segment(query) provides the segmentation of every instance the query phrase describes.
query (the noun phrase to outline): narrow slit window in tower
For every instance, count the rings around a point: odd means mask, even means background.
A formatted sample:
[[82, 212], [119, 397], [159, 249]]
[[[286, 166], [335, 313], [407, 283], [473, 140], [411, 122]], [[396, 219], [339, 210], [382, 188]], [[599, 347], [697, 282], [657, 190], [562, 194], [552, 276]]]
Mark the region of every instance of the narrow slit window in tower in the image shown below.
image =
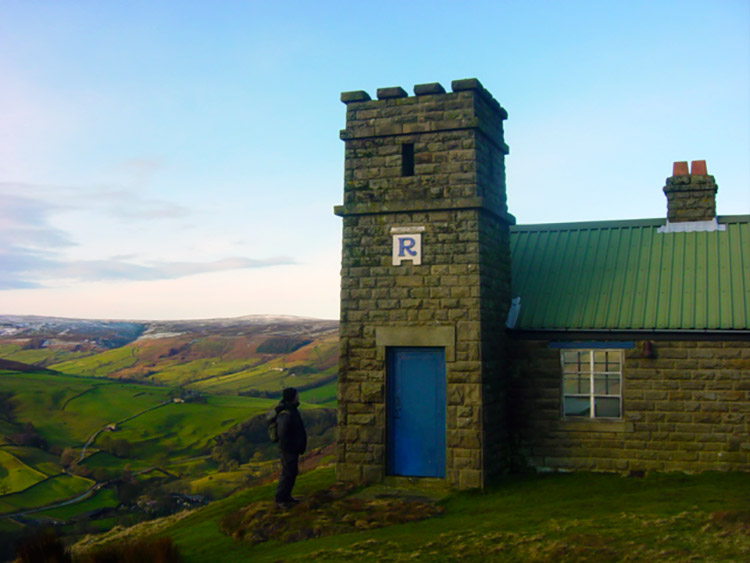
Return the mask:
[[414, 143], [404, 143], [401, 145], [402, 149], [402, 176], [414, 176]]

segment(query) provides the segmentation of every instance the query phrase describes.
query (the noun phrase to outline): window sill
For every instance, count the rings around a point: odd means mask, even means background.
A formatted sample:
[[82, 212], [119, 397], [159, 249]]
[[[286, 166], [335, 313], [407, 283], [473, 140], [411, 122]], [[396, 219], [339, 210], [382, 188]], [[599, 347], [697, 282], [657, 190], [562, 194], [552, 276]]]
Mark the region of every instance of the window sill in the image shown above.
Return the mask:
[[559, 424], [560, 430], [572, 431], [595, 432], [632, 432], [634, 429], [634, 423], [621, 420], [593, 419], [582, 420], [562, 419]]

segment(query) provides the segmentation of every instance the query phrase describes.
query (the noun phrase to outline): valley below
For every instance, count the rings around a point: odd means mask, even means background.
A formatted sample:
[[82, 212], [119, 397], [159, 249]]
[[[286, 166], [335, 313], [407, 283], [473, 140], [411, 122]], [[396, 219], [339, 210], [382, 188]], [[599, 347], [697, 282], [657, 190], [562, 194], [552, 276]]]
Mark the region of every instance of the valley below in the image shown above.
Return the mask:
[[38, 317], [0, 316], [0, 546], [0, 562], [12, 557], [16, 541], [48, 526], [70, 538], [155, 518], [220, 499], [247, 485], [272, 479], [277, 467], [275, 446], [268, 441], [264, 414], [278, 402], [283, 387], [299, 388], [315, 464], [331, 462], [336, 400], [337, 322], [311, 319], [259, 316], [194, 321], [154, 322], [97, 321]]

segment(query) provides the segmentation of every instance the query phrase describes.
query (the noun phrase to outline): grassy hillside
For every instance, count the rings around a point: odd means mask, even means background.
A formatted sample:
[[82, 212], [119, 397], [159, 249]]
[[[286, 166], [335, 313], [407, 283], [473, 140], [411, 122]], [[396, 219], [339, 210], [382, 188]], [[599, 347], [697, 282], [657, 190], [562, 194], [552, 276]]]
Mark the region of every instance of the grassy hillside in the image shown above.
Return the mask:
[[[61, 454], [67, 447], [73, 452], [71, 459], [78, 460], [84, 445], [88, 442], [85, 457], [79, 466], [89, 471], [102, 470], [104, 476], [117, 476], [128, 466], [133, 472], [158, 466], [176, 477], [191, 472], [186, 460], [197, 458], [194, 463], [201, 463], [198, 479], [216, 471], [216, 464], [200, 462], [201, 457], [209, 454], [214, 437], [231, 427], [269, 409], [276, 400], [247, 397], [209, 396], [202, 402], [173, 403], [170, 388], [139, 385], [89, 377], [0, 371], [0, 389], [11, 396], [12, 411], [0, 426], [0, 514], [44, 505], [75, 496], [92, 485], [93, 481], [73, 475], [62, 475]], [[34, 430], [45, 445], [17, 445], [16, 440], [30, 421]], [[126, 452], [113, 455], [100, 450], [115, 441]], [[110, 497], [101, 494], [86, 503], [100, 503]], [[115, 431], [103, 430], [115, 422]]]
[[133, 445], [132, 456], [139, 459], [152, 460], [167, 450], [171, 457], [183, 458], [199, 455], [209, 447], [212, 438], [235, 424], [271, 408], [268, 400], [245, 397], [208, 397], [206, 404], [192, 403], [178, 404], [172, 403], [146, 413], [121, 425], [116, 437], [130, 441]]
[[[111, 532], [107, 541], [125, 538], [127, 534], [168, 535], [178, 544], [187, 562], [272, 561], [284, 560], [363, 561], [592, 561], [744, 561], [750, 558], [750, 474], [705, 473], [700, 475], [656, 474], [641, 478], [629, 478], [611, 474], [574, 473], [539, 476], [512, 476], [484, 491], [452, 493], [439, 502], [444, 514], [428, 520], [290, 543], [268, 541], [254, 546], [236, 541], [220, 531], [220, 522], [226, 514], [253, 503], [267, 501], [273, 495], [273, 484], [247, 489], [205, 507], [133, 529]], [[302, 496], [332, 485], [334, 478], [331, 468], [301, 474], [296, 491]], [[356, 493], [359, 497], [376, 499], [389, 491], [380, 485]], [[320, 509], [319, 526], [336, 514], [336, 505]], [[302, 519], [305, 503], [289, 511], [288, 519]], [[413, 489], [406, 496], [420, 494]], [[387, 499], [373, 501], [387, 504]]]
[[94, 355], [72, 360], [57, 364], [52, 364], [56, 367], [49, 366], [54, 370], [70, 374], [94, 376], [106, 376], [132, 366], [137, 362], [137, 350], [131, 345], [127, 345], [120, 348], [105, 351]]
[[[113, 423], [117, 424], [115, 432], [102, 432], [89, 444], [93, 454], [107, 437], [127, 440], [132, 447], [128, 461], [137, 465], [152, 464], [166, 452], [172, 457], [187, 457], [204, 453], [212, 438], [232, 426], [266, 410], [275, 404], [274, 400], [249, 397], [209, 396], [202, 402], [172, 403], [170, 388], [113, 382], [109, 380], [59, 375], [0, 372], [0, 385], [4, 391], [12, 393], [15, 406], [15, 425], [6, 425], [5, 434], [0, 434], [6, 443], [12, 443], [8, 437], [12, 431], [27, 422], [32, 422], [37, 432], [48, 442], [60, 450], [65, 447], [80, 448], [98, 431]], [[43, 463], [49, 464], [51, 460], [37, 449], [35, 454], [24, 454], [30, 459], [35, 456], [36, 465]]]
[[41, 472], [27, 465], [9, 452], [0, 449], [0, 495], [4, 495], [17, 492], [25, 489], [45, 479], [47, 476]]
[[[183, 321], [143, 324], [44, 318], [6, 319], [0, 341], [0, 544], [4, 545], [43, 522], [52, 522], [65, 534], [108, 529], [115, 524], [151, 518], [183, 507], [186, 495], [198, 494], [210, 499], [221, 498], [271, 473], [278, 462], [268, 460], [275, 451], [257, 417], [275, 405], [283, 386], [299, 387], [305, 407], [317, 409], [308, 416], [315, 430], [310, 443], [315, 447], [331, 442], [334, 415], [313, 405], [334, 406], [338, 347], [335, 322], [305, 319], [249, 317], [231, 320]], [[24, 512], [16, 522], [2, 516]], [[8, 550], [0, 547], [0, 561]], [[60, 505], [74, 498], [74, 504]]]
[[0, 371], [0, 384], [3, 390], [14, 394], [15, 416], [18, 423], [31, 422], [42, 436], [52, 445], [79, 447], [97, 430], [110, 423], [126, 418], [147, 408], [156, 406], [166, 400], [170, 389], [117, 383], [111, 381], [60, 375], [53, 376], [40, 373], [21, 374]]
[[6, 514], [19, 510], [32, 508], [45, 505], [60, 499], [71, 498], [84, 492], [94, 484], [92, 480], [73, 475], [60, 474], [38, 483], [21, 492], [0, 497], [0, 514]]
[[[257, 417], [277, 403], [276, 399], [239, 396], [211, 395], [179, 397], [182, 392], [173, 388], [119, 382], [111, 379], [33, 372], [0, 371], [0, 382], [5, 408], [0, 424], [0, 516], [30, 509], [50, 507], [25, 517], [41, 521], [67, 521], [64, 532], [107, 529], [120, 520], [136, 520], [150, 517], [138, 503], [162, 502], [161, 506], [171, 506], [170, 494], [196, 494], [220, 498], [273, 470], [274, 462], [265, 461], [270, 445], [263, 427], [258, 445], [254, 441], [259, 437], [236, 431], [251, 420], [257, 426]], [[92, 521], [82, 515], [97, 508], [116, 508], [125, 497], [128, 508], [108, 513], [99, 521]], [[320, 426], [321, 417], [311, 412], [311, 431], [327, 432], [325, 440], [330, 440], [330, 427]], [[232, 459], [233, 440], [245, 440], [238, 447], [251, 450], [241, 460]], [[61, 502], [83, 494], [87, 495], [83, 501], [69, 506], [56, 506]], [[0, 541], [5, 533], [15, 533], [7, 525], [0, 527]], [[316, 435], [310, 439], [317, 444], [323, 435]], [[106, 487], [98, 490], [91, 489], [98, 482]], [[324, 412], [317, 407], [306, 405], [317, 413]], [[225, 449], [217, 453], [218, 439]]]
[[336, 408], [337, 404], [337, 381], [334, 380], [324, 385], [300, 392], [300, 397], [302, 401], [318, 404], [325, 407]]
[[143, 338], [122, 347], [51, 365], [50, 368], [63, 373], [139, 381], [184, 388], [212, 394], [232, 394], [254, 392], [278, 394], [286, 386], [309, 388], [326, 383], [337, 373], [338, 345], [336, 332], [328, 332], [310, 337], [274, 336], [263, 334], [237, 335], [182, 335], [159, 338]]
[[4, 343], [0, 342], [0, 358], [23, 363], [30, 364], [40, 367], [47, 367], [51, 365], [74, 359], [80, 358], [95, 353], [93, 350], [74, 350], [67, 348], [54, 348], [24, 349], [21, 345], [13, 343]]

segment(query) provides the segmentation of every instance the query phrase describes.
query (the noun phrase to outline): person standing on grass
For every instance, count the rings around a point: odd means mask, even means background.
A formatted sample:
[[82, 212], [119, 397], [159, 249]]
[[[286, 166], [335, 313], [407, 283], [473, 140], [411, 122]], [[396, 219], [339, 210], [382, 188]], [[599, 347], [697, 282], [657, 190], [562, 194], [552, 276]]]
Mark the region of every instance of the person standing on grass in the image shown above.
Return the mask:
[[275, 496], [275, 503], [282, 508], [288, 508], [298, 503], [291, 495], [299, 471], [298, 468], [299, 456], [304, 453], [307, 445], [307, 436], [303, 421], [298, 410], [299, 402], [298, 391], [294, 388], [285, 388], [282, 394], [282, 399], [275, 408], [281, 463], [281, 471]]

